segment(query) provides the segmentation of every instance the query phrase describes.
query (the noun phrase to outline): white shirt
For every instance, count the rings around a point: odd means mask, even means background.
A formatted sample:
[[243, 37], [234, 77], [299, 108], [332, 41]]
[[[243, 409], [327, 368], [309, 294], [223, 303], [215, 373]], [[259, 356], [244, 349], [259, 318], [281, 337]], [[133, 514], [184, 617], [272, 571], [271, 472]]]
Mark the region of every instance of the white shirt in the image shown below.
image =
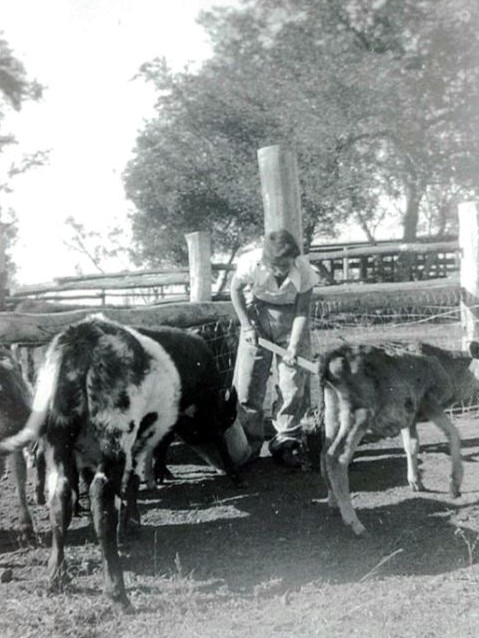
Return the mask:
[[319, 276], [304, 255], [298, 256], [284, 281], [279, 287], [274, 276], [265, 264], [261, 262], [262, 249], [258, 249], [244, 255], [238, 260], [236, 272], [233, 281], [244, 285], [248, 303], [254, 297], [258, 298], [269, 303], [280, 305], [293, 304], [298, 293], [306, 292], [315, 286], [319, 281]]

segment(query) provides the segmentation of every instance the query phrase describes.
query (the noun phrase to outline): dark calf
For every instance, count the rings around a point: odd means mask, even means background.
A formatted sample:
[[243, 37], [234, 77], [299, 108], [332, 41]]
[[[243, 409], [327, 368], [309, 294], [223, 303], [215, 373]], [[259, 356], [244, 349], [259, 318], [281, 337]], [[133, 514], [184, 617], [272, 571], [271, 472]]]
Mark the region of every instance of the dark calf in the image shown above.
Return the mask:
[[175, 424], [161, 440], [157, 447], [145, 458], [145, 478], [151, 488], [157, 480], [162, 479], [168, 471], [166, 467], [166, 456], [168, 448], [177, 435], [184, 443], [193, 447], [204, 456], [213, 458], [215, 466], [220, 466], [235, 482], [239, 483], [239, 476], [228, 452], [224, 436], [224, 432], [232, 425], [236, 417], [237, 398], [234, 389], [223, 392], [220, 374], [212, 352], [202, 337], [171, 328], [163, 327], [154, 331], [138, 328], [139, 332], [159, 343], [175, 362], [180, 377], [182, 390], [178, 418]]
[[[31, 399], [29, 391], [23, 379], [20, 368], [12, 356], [6, 349], [0, 348], [0, 439], [4, 439], [17, 433], [23, 428], [30, 414], [30, 403]], [[14, 475], [19, 501], [20, 523], [20, 530], [27, 538], [33, 534], [33, 525], [26, 498], [26, 461], [22, 450], [16, 450], [10, 455], [9, 460]], [[2, 476], [6, 468], [6, 457], [0, 455], [0, 476]]]
[[181, 415], [169, 434], [160, 443], [153, 452], [151, 459], [147, 457], [145, 464], [145, 479], [149, 487], [153, 488], [158, 480], [161, 484], [166, 478], [173, 479], [174, 477], [166, 466], [167, 451], [173, 440], [177, 437], [184, 443], [193, 448], [201, 457], [205, 459], [216, 469], [226, 471], [235, 484], [239, 485], [241, 481], [235, 467], [231, 466], [227, 469], [223, 461], [230, 463], [229, 453], [222, 450], [224, 437], [220, 436], [219, 441], [215, 441], [211, 431], [216, 427], [222, 435], [235, 422], [237, 411], [237, 392], [233, 389], [220, 394], [220, 400], [218, 406], [218, 422], [217, 426], [212, 422], [210, 412], [205, 412], [206, 406], [191, 405], [188, 412]]

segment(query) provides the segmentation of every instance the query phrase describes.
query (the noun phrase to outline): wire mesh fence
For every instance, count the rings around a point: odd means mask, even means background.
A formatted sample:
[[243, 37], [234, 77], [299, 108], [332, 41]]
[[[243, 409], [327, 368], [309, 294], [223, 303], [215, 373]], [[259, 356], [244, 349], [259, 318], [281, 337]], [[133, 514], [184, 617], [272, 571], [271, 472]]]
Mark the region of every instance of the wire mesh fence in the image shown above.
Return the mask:
[[[461, 350], [462, 332], [458, 292], [452, 291], [425, 291], [418, 295], [399, 295], [392, 303], [390, 296], [382, 306], [376, 300], [374, 305], [365, 303], [359, 295], [341, 300], [318, 299], [313, 304], [311, 315], [312, 356], [319, 356], [330, 349], [346, 343], [375, 345], [388, 342], [425, 342], [450, 350]], [[187, 328], [204, 338], [211, 348], [220, 372], [223, 390], [232, 386], [239, 336], [239, 324], [227, 315], [223, 317]], [[18, 353], [29, 382], [34, 382], [36, 370], [46, 350], [42, 348], [20, 348]], [[312, 384], [312, 402], [315, 396], [313, 379]], [[471, 406], [463, 406], [465, 410]]]
[[231, 388], [233, 381], [233, 377], [239, 338], [239, 324], [228, 317], [210, 322], [205, 323], [190, 329], [189, 331], [202, 337], [209, 345], [213, 353], [221, 378], [222, 389], [227, 389]]
[[[337, 305], [332, 309], [329, 303], [320, 302], [313, 304], [311, 319], [312, 352], [314, 356], [345, 343], [358, 344], [378, 344], [392, 341], [407, 342], [424, 341], [447, 349], [456, 350], [461, 349], [462, 335], [459, 305], [418, 305], [391, 309], [366, 310], [362, 312], [345, 312]], [[232, 381], [239, 336], [239, 326], [229, 316], [189, 329], [204, 338], [211, 347], [226, 386]]]
[[[313, 305], [311, 317], [312, 356], [319, 356], [329, 350], [346, 343], [352, 344], [379, 345], [394, 341], [399, 343], [424, 342], [450, 350], [460, 350], [462, 346], [462, 330], [459, 303], [459, 299], [449, 296], [439, 300], [435, 296], [433, 304], [431, 296], [425, 295], [423, 299], [412, 305], [373, 309], [369, 308], [354, 312], [346, 311], [337, 303], [332, 308], [329, 302], [318, 301]], [[209, 344], [212, 349], [222, 377], [222, 384], [225, 389], [232, 385], [239, 335], [239, 325], [227, 317], [194, 328]], [[452, 408], [455, 414], [475, 413], [479, 412], [478, 397], [471, 395], [470, 399]], [[317, 382], [313, 379], [311, 385], [311, 402], [315, 406], [318, 393]], [[266, 402], [271, 402], [271, 389], [267, 394]], [[269, 412], [267, 404], [264, 411]], [[274, 385], [274, 377], [270, 384]]]
[[352, 317], [343, 313], [328, 316], [326, 320], [321, 315], [313, 314], [311, 321], [311, 331], [314, 354], [320, 354], [326, 350], [336, 347], [344, 343], [356, 344], [361, 343], [372, 345], [389, 341], [415, 342], [424, 341], [443, 348], [456, 350], [461, 348], [462, 340], [462, 331], [459, 307], [437, 308], [432, 312], [432, 307], [417, 308], [395, 312], [370, 313], [356, 314]]

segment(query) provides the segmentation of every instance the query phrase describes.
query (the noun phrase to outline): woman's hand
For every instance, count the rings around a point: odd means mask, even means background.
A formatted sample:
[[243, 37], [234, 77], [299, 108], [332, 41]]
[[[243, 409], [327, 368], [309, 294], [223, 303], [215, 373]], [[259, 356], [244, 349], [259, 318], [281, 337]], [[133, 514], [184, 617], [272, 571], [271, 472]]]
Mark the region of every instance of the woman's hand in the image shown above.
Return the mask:
[[288, 346], [288, 347], [285, 354], [284, 354], [282, 359], [285, 364], [291, 367], [295, 366], [297, 363], [297, 349], [291, 346]]

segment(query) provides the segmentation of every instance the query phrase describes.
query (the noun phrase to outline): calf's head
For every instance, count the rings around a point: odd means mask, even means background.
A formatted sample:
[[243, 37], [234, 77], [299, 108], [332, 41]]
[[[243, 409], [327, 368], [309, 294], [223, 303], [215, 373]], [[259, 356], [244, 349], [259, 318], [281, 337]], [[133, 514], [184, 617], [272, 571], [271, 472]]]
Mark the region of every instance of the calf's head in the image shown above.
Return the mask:
[[224, 462], [224, 454], [227, 446], [224, 434], [235, 423], [237, 412], [237, 391], [233, 388], [220, 394], [217, 411], [212, 410], [210, 414], [199, 420], [197, 416], [193, 419], [189, 418], [187, 423], [183, 417], [179, 423], [178, 433], [185, 442], [193, 447], [200, 456], [209, 464], [219, 470], [228, 472]]
[[219, 426], [221, 431], [225, 432], [228, 428], [232, 426], [236, 419], [237, 415], [237, 407], [238, 399], [236, 390], [233, 386], [230, 390], [226, 390], [220, 398], [219, 419]]

